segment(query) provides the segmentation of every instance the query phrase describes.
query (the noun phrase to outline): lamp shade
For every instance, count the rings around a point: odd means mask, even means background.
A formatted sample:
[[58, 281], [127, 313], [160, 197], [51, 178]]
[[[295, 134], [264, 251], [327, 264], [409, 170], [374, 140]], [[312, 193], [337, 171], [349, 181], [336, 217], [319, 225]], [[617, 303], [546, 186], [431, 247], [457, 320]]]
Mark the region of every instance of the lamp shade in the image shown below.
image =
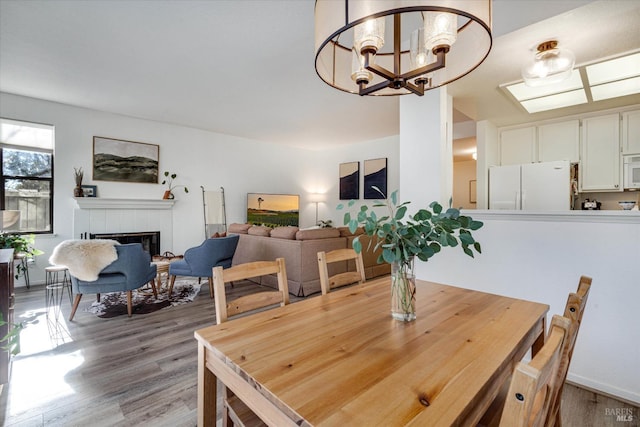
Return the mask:
[[315, 203], [324, 202], [326, 199], [326, 195], [322, 193], [310, 193], [309, 196], [309, 201], [313, 203]]
[[[356, 94], [377, 95], [399, 95], [417, 92], [406, 87], [408, 82], [415, 83], [414, 79], [425, 80], [426, 74], [431, 77], [424, 90], [436, 88], [454, 81], [467, 74], [480, 65], [488, 55], [492, 45], [491, 24], [491, 0], [401, 0], [317, 0], [315, 6], [315, 66], [317, 74], [324, 82], [337, 89]], [[425, 45], [413, 51], [430, 51], [440, 47], [446, 59], [442, 66], [431, 72], [408, 74], [415, 70], [416, 56], [411, 60], [410, 40], [412, 31], [423, 28]], [[373, 65], [366, 69], [366, 62], [356, 61], [353, 57], [354, 50], [362, 55], [369, 53], [369, 63]], [[381, 85], [372, 92], [363, 93], [361, 89], [362, 83], [370, 87]], [[364, 83], [368, 76], [371, 80]]]

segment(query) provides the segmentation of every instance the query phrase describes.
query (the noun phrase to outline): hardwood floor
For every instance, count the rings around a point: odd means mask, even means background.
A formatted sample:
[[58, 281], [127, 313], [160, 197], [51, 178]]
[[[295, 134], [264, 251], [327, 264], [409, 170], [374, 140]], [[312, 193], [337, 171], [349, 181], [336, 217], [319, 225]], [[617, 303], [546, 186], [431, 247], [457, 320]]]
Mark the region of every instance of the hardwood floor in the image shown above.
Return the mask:
[[[66, 330], [56, 339], [51, 339], [45, 313], [45, 294], [43, 286], [32, 286], [31, 290], [16, 289], [16, 320], [31, 322], [22, 333], [22, 352], [14, 359], [11, 382], [5, 386], [0, 399], [0, 426], [127, 426], [142, 425], [165, 426], [196, 426], [196, 342], [193, 336], [194, 330], [215, 323], [214, 308], [206, 283], [193, 303], [163, 309], [154, 313], [103, 319], [83, 310], [91, 304], [93, 296], [85, 295], [72, 323], [66, 321], [70, 310], [69, 299], [63, 300], [61, 322]], [[567, 384], [563, 399], [563, 423], [565, 427], [638, 427], [639, 408]], [[229, 297], [251, 293], [256, 286], [237, 282]], [[632, 421], [617, 421], [617, 414], [623, 413], [632, 417]]]

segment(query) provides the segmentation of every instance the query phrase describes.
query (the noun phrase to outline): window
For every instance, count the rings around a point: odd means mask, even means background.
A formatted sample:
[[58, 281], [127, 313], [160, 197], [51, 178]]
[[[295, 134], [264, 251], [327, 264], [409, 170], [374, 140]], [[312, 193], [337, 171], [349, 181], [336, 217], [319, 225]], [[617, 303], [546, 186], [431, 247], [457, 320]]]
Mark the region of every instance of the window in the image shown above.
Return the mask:
[[53, 126], [6, 119], [0, 119], [0, 159], [2, 163], [2, 172], [0, 186], [0, 207], [2, 214], [1, 230], [13, 233], [53, 233], [53, 155], [54, 133]]

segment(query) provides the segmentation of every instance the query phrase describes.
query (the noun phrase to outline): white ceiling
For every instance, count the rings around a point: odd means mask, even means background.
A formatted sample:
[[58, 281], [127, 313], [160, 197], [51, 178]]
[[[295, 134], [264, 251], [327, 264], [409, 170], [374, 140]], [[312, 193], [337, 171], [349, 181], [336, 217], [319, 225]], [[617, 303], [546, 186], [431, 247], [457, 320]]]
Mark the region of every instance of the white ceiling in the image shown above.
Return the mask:
[[[398, 97], [359, 97], [332, 89], [317, 77], [314, 67], [313, 0], [181, 0], [152, 1], [0, 0], [0, 91], [271, 142], [317, 148], [370, 140], [398, 134]], [[500, 91], [497, 85], [519, 79], [519, 69], [534, 45], [550, 37], [557, 38], [561, 45], [574, 51], [578, 64], [640, 48], [640, 1], [634, 0], [493, 0], [494, 45], [488, 58], [478, 69], [449, 87], [459, 119], [490, 120], [501, 126], [584, 111], [586, 107], [529, 115]], [[591, 110], [640, 103], [640, 96], [635, 95], [589, 106]]]

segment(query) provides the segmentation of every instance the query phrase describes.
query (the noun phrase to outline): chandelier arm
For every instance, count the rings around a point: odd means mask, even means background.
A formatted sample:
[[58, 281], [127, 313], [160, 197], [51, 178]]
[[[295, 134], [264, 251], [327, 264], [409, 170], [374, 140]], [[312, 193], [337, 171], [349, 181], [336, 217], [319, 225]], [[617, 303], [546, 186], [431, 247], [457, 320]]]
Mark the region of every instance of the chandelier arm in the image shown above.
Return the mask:
[[413, 93], [419, 96], [423, 96], [424, 94], [424, 84], [423, 82], [418, 85], [416, 85], [408, 81], [406, 81], [406, 86], [404, 87]]
[[394, 80], [397, 76], [393, 73], [385, 68], [373, 63], [370, 52], [366, 52], [363, 54], [364, 60], [364, 68], [372, 72], [385, 79], [390, 81]]
[[384, 81], [369, 87], [365, 87], [364, 85], [360, 85], [359, 91], [358, 94], [362, 96], [371, 94], [372, 93], [388, 87], [391, 87], [392, 83], [392, 82], [388, 81]]

